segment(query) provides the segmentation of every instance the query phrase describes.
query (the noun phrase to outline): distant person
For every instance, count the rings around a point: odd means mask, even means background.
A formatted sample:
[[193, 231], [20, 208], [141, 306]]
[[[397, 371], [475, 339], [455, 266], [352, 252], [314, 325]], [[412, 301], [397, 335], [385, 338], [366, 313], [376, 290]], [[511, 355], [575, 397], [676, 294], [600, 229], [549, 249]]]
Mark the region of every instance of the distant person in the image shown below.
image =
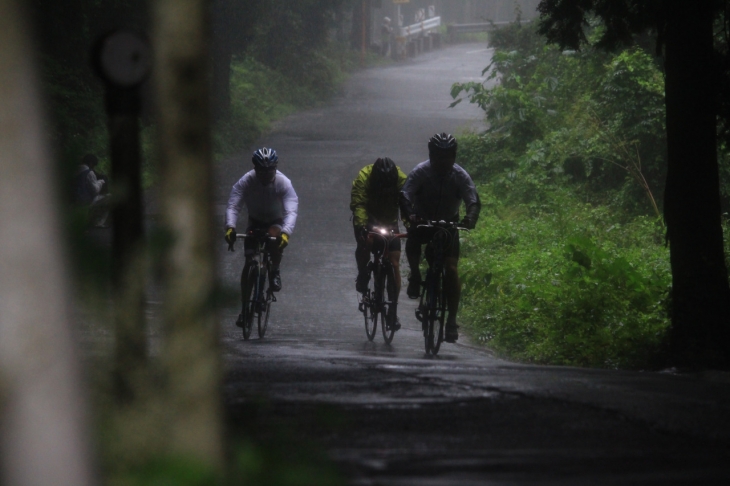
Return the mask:
[[79, 166], [75, 175], [73, 199], [75, 204], [88, 208], [89, 212], [89, 224], [94, 227], [103, 228], [107, 227], [107, 223], [109, 215], [109, 204], [108, 181], [107, 177], [96, 169], [98, 165], [98, 158], [92, 154], [88, 154], [83, 157], [82, 162]]
[[381, 28], [381, 55], [385, 57], [390, 56], [391, 50], [391, 38], [393, 31], [391, 24], [391, 19], [386, 16], [383, 20]]
[[[481, 203], [474, 183], [468, 173], [456, 163], [457, 143], [452, 135], [441, 133], [433, 136], [428, 143], [429, 159], [419, 164], [410, 172], [401, 192], [401, 216], [406, 222], [408, 233], [406, 252], [410, 273], [407, 295], [412, 299], [416, 299], [420, 296], [421, 276], [419, 268], [422, 246], [430, 241], [433, 235], [433, 230], [429, 228], [417, 228], [421, 221], [436, 221], [459, 222], [459, 211], [462, 201], [466, 207], [466, 214], [460, 222], [461, 226], [471, 229], [475, 227], [481, 208]], [[448, 311], [446, 326], [445, 341], [452, 343], [458, 339], [458, 329], [456, 318], [460, 297], [461, 286], [458, 273], [458, 261], [460, 254], [458, 231], [451, 228], [453, 244], [449, 246], [445, 256], [445, 289]]]
[[[274, 149], [264, 147], [254, 152], [252, 159], [254, 169], [244, 174], [231, 190], [226, 213], [225, 239], [231, 250], [236, 241], [236, 227], [239, 214], [245, 204], [248, 211], [247, 233], [252, 230], [261, 229], [268, 231], [270, 236], [277, 238], [277, 243], [270, 248], [272, 265], [269, 277], [271, 289], [277, 292], [282, 288], [280, 266], [284, 248], [288, 245], [289, 237], [294, 230], [298, 213], [298, 197], [289, 179], [277, 170], [278, 156]], [[246, 238], [244, 245], [246, 260], [243, 276], [256, 250], [256, 241]]]

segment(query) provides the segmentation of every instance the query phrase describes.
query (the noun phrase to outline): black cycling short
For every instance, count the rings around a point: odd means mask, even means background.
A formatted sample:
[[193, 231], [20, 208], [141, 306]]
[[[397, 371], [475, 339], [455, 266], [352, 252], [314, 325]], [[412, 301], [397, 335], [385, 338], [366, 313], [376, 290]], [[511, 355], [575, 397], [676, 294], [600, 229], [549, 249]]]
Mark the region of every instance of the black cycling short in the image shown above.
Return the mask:
[[[406, 245], [406, 253], [416, 252], [420, 255], [421, 245], [428, 244], [432, 239], [434, 234], [437, 230], [433, 228], [410, 228], [408, 231], [408, 239]], [[445, 229], [449, 234], [448, 242], [445, 251], [445, 257], [450, 257], [458, 259], [460, 256], [460, 243], [458, 230], [454, 228], [447, 228]]]
[[[283, 223], [282, 219], [273, 220], [275, 221], [268, 223], [259, 221], [249, 218], [246, 233], [252, 230], [267, 230], [273, 226], [277, 226], [281, 227]], [[244, 241], [244, 252], [245, 256], [249, 257], [255, 254], [257, 250], [257, 241], [252, 238], [246, 238]], [[278, 240], [269, 244], [269, 251], [274, 254], [281, 253], [284, 251], [278, 247], [280, 239], [276, 239]]]
[[[400, 237], [392, 239], [388, 248], [390, 252], [401, 251], [402, 247]], [[359, 227], [354, 227], [354, 232], [357, 243], [358, 249], [364, 248], [366, 245], [366, 241], [359, 232]], [[373, 237], [373, 249], [377, 251], [382, 248], [384, 239], [374, 236]], [[400, 233], [398, 224], [393, 224], [391, 225], [378, 225], [378, 227], [385, 228], [396, 233]]]

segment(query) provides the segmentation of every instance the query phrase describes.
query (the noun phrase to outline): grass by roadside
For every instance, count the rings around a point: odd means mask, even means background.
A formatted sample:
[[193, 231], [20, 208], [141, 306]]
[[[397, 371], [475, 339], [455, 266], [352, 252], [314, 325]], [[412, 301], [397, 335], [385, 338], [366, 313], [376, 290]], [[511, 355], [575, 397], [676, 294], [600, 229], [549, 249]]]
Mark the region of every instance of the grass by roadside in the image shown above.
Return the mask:
[[584, 202], [570, 189], [554, 188], [531, 200], [516, 201], [502, 194], [493, 185], [485, 184], [480, 189], [484, 207], [478, 228], [462, 240], [463, 256], [461, 267], [463, 291], [461, 320], [475, 340], [510, 358], [535, 363], [614, 368], [639, 368], [649, 366], [660, 351], [669, 322], [667, 311], [671, 278], [667, 248], [663, 244], [663, 232], [660, 224], [649, 216], [627, 217], [607, 207]]

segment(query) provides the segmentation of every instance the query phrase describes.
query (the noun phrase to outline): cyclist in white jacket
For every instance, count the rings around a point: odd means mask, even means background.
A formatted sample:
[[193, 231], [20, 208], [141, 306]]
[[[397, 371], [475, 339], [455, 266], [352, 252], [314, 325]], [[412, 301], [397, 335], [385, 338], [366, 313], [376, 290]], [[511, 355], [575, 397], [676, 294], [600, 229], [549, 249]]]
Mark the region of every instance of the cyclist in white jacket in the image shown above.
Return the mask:
[[[229, 198], [226, 215], [225, 239], [231, 252], [236, 239], [236, 227], [238, 216], [245, 204], [248, 212], [247, 232], [253, 229], [267, 229], [270, 236], [277, 237], [278, 244], [270, 247], [272, 262], [271, 273], [269, 277], [272, 290], [277, 291], [281, 290], [280, 264], [283, 250], [288, 244], [289, 237], [293, 232], [296, 222], [298, 210], [298, 197], [289, 179], [277, 170], [278, 158], [276, 151], [269, 148], [262, 148], [254, 152], [252, 159], [255, 168], [245, 174], [233, 187]], [[244, 247], [247, 263], [255, 251], [255, 242], [245, 239]]]

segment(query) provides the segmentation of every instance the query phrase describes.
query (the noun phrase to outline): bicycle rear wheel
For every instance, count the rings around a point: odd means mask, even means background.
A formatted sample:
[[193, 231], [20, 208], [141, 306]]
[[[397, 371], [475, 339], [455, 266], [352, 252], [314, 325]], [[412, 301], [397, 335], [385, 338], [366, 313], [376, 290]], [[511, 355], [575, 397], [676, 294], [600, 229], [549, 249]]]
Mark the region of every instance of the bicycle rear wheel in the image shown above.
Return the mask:
[[444, 337], [445, 301], [443, 291], [443, 277], [441, 272], [432, 272], [426, 291], [427, 313], [427, 332], [425, 338], [425, 342], [426, 352], [434, 356], [438, 353], [439, 349]]
[[363, 296], [363, 312], [365, 324], [366, 335], [369, 341], [373, 341], [375, 335], [377, 330], [378, 319], [377, 304], [377, 288], [376, 281], [378, 277], [378, 274], [374, 268], [371, 272], [368, 291]]
[[[383, 267], [382, 277], [382, 287], [383, 303], [380, 307], [381, 313], [381, 327], [384, 340], [389, 345], [393, 339], [395, 331], [395, 325], [397, 321], [396, 312], [396, 287], [394, 269], [390, 264]], [[387, 302], [385, 298], [387, 295]]]
[[258, 264], [254, 262], [249, 268], [243, 288], [243, 324], [242, 328], [244, 340], [248, 340], [250, 337], [256, 312], [256, 298], [259, 275], [259, 271]]

